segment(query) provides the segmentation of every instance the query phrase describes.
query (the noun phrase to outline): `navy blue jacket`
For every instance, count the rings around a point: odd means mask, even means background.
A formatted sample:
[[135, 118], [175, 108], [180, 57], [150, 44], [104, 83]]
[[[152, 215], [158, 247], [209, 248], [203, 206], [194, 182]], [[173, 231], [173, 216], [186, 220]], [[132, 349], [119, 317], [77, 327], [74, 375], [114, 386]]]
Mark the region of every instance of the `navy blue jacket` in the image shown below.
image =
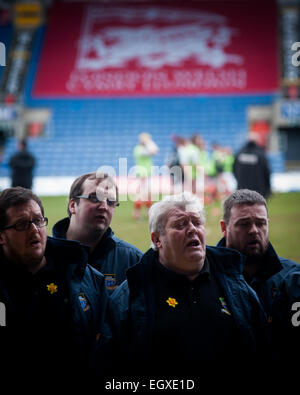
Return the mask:
[[[59, 240], [48, 236], [45, 253], [45, 257], [55, 260], [56, 264], [64, 266], [64, 274], [65, 282], [69, 295], [69, 301], [71, 305], [73, 323], [75, 332], [80, 342], [93, 340], [101, 327], [106, 312], [107, 302], [108, 299], [104, 281], [104, 276], [89, 265], [87, 263], [88, 258], [86, 250], [76, 241]], [[1, 301], [5, 304], [7, 311], [12, 305], [11, 298], [5, 287], [5, 279], [3, 275], [1, 261], [6, 260], [0, 247], [0, 277]], [[79, 295], [85, 295], [89, 308], [84, 311]]]
[[[142, 256], [142, 252], [134, 246], [116, 237], [109, 227], [101, 240], [89, 257], [89, 264], [98, 270], [105, 276], [105, 281], [108, 292], [110, 293], [126, 279], [126, 270], [138, 262]], [[69, 218], [64, 218], [55, 224], [52, 230], [53, 236], [56, 237], [65, 239], [70, 222]]]
[[244, 188], [257, 191], [266, 198], [268, 198], [271, 192], [269, 163], [263, 148], [255, 143], [254, 141], [248, 141], [235, 156], [235, 159], [233, 165], [233, 173], [237, 181], [237, 189], [244, 189]]
[[[106, 311], [108, 298], [103, 275], [87, 264], [88, 256], [84, 247], [79, 242], [56, 239], [48, 236], [46, 247], [45, 256], [47, 261], [52, 262], [59, 271], [61, 278], [66, 290], [66, 299], [64, 302], [69, 304], [71, 314], [69, 319], [68, 332], [66, 336], [71, 339], [78, 357], [78, 362], [74, 361], [78, 368], [82, 366], [81, 370], [88, 368], [90, 361], [90, 355], [91, 349], [97, 338], [101, 332]], [[19, 347], [20, 343], [26, 344], [26, 339], [25, 330], [29, 322], [24, 322], [24, 328], [15, 328], [14, 323], [10, 328], [10, 323], [19, 315], [14, 300], [14, 296], [10, 290], [10, 285], [14, 275], [14, 270], [9, 262], [6, 261], [2, 248], [0, 248], [0, 302], [4, 303], [6, 309], [7, 321], [7, 328], [1, 328], [6, 330], [5, 335], [1, 340], [7, 339], [7, 343], [14, 347]], [[34, 360], [34, 369], [40, 368], [43, 362]], [[59, 354], [55, 362], [57, 369], [61, 359]], [[21, 357], [27, 359], [20, 350], [19, 361]], [[33, 316], [33, 322], [38, 321], [39, 317]], [[39, 343], [34, 344], [35, 349], [39, 349]], [[9, 347], [7, 356], [13, 353]], [[67, 372], [68, 366], [63, 367], [65, 373]], [[32, 283], [28, 282], [28, 287], [32, 287]], [[47, 344], [47, 337], [42, 341]], [[64, 326], [61, 331], [67, 330]], [[28, 362], [31, 358], [28, 354]], [[51, 349], [49, 349], [49, 356], [51, 353]], [[59, 304], [56, 308], [61, 308]], [[19, 352], [14, 349], [14, 353]], [[46, 361], [46, 356], [42, 354]], [[23, 362], [18, 362], [21, 366]], [[16, 332], [18, 336], [14, 337]]]
[[[122, 366], [126, 366], [126, 358], [136, 361], [144, 360], [151, 355], [152, 337], [155, 320], [155, 291], [153, 271], [154, 263], [157, 258], [157, 252], [151, 249], [143, 255], [142, 261], [127, 271], [127, 280], [113, 292], [110, 298], [107, 330], [106, 335], [107, 344], [109, 336], [118, 358], [113, 358], [112, 371], [116, 369], [116, 360], [125, 357]], [[222, 290], [245, 348], [246, 355], [253, 355], [265, 348], [268, 342], [268, 337], [266, 331], [266, 317], [255, 293], [247, 284], [241, 273], [242, 265], [241, 255], [236, 251], [227, 248], [207, 247], [206, 254], [211, 266], [214, 270], [216, 278]], [[104, 347], [102, 343], [102, 351]]]
[[289, 370], [288, 369], [289, 377], [291, 373], [290, 368], [292, 366], [298, 366], [298, 347], [300, 335], [300, 270], [287, 272], [288, 273], [283, 280], [277, 292], [276, 297], [273, 302], [271, 316], [272, 314], [271, 329], [272, 341], [274, 345], [275, 355], [276, 359], [288, 364]]
[[[280, 288], [286, 283], [290, 283], [289, 278], [289, 274], [296, 272], [300, 273], [300, 265], [290, 260], [278, 256], [270, 242], [265, 255], [265, 261], [261, 271], [255, 276], [251, 280], [249, 284], [256, 292], [263, 307], [269, 317], [272, 313], [272, 306], [278, 290]], [[291, 293], [298, 292], [297, 286], [290, 284], [289, 291]], [[225, 247], [226, 243], [225, 238], [222, 238], [217, 245]]]
[[16, 153], [11, 157], [9, 161], [9, 165], [11, 169], [11, 181], [12, 179], [11, 186], [13, 187], [20, 186], [26, 188], [31, 189], [33, 180], [33, 170], [35, 166], [36, 161], [33, 155], [27, 150], [23, 150]]

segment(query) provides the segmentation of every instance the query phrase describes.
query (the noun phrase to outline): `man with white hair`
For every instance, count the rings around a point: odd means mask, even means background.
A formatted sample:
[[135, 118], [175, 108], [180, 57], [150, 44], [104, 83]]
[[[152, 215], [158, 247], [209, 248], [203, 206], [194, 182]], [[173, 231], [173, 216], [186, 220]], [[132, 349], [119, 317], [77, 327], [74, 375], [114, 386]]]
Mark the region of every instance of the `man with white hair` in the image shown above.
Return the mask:
[[166, 374], [201, 373], [201, 368], [208, 362], [217, 362], [224, 366], [230, 361], [253, 361], [261, 350], [261, 346], [265, 339], [265, 321], [260, 304], [253, 290], [247, 285], [242, 275], [242, 259], [239, 252], [223, 248], [207, 247], [204, 227], [205, 219], [203, 207], [197, 197], [185, 192], [179, 195], [170, 196], [152, 205], [149, 212], [149, 222], [152, 244], [139, 263], [127, 271], [127, 280], [112, 294], [109, 312], [109, 322], [112, 333], [112, 340], [117, 350], [112, 369], [113, 374], [119, 371], [116, 363], [120, 363], [122, 374]]

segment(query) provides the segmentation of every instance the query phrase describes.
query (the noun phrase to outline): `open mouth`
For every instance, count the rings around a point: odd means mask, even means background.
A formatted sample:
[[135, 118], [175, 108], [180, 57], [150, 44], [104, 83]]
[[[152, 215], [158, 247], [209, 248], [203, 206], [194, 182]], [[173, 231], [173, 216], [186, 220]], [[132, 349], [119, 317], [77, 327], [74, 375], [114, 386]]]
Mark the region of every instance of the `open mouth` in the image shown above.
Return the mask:
[[260, 245], [259, 241], [258, 240], [254, 240], [248, 243], [248, 247], [252, 248], [259, 247]]
[[259, 241], [258, 240], [254, 240], [248, 243], [250, 245], [258, 245], [259, 243]]
[[187, 247], [198, 247], [200, 244], [199, 240], [191, 240], [191, 241], [187, 243]]
[[98, 215], [96, 218], [99, 220], [103, 221], [107, 218], [103, 215]]
[[40, 240], [32, 240], [30, 243], [30, 245], [35, 246], [39, 245], [40, 244], [41, 244]]

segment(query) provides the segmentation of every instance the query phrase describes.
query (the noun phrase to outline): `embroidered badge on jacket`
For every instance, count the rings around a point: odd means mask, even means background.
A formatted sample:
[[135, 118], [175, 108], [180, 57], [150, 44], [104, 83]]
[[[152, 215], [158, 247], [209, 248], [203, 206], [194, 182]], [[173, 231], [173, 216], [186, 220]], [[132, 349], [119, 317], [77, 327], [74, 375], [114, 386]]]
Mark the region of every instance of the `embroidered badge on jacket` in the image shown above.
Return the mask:
[[225, 300], [224, 297], [219, 297], [219, 299], [221, 303], [222, 307], [221, 311], [226, 314], [228, 315], [232, 315], [231, 314], [228, 308]]
[[89, 304], [87, 299], [84, 293], [80, 293], [78, 297], [79, 299], [80, 304], [84, 312], [85, 311], [86, 311], [90, 309], [90, 304]]
[[110, 290], [115, 290], [113, 289], [117, 288], [117, 283], [116, 274], [104, 274], [105, 278], [105, 284], [107, 289]]

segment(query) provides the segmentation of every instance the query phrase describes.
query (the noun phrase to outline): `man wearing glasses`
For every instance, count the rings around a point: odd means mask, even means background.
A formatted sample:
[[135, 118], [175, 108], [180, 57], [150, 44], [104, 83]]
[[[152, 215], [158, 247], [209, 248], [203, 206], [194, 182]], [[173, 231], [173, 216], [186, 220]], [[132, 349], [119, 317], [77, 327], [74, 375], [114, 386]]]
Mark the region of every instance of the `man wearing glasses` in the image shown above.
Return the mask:
[[[90, 350], [101, 328], [106, 307], [107, 295], [103, 276], [87, 264], [88, 258], [85, 248], [77, 242], [47, 238], [46, 227], [48, 222], [40, 199], [28, 189], [17, 187], [4, 190], [0, 196], [0, 301], [5, 307], [5, 328], [1, 328], [1, 358], [8, 369], [13, 368], [14, 372], [23, 372], [27, 369], [32, 373], [47, 373], [47, 368], [55, 370], [55, 377], [62, 373], [65, 379], [68, 372], [82, 372], [89, 366]], [[3, 353], [5, 345], [8, 354]]]
[[53, 236], [70, 240], [75, 240], [79, 241], [90, 248], [89, 264], [104, 274], [106, 286], [109, 292], [111, 292], [126, 279], [126, 270], [131, 266], [137, 263], [142, 255], [141, 251], [135, 247], [116, 237], [110, 227], [115, 208], [119, 205], [118, 200], [118, 189], [111, 177], [106, 174], [89, 173], [81, 176], [76, 179], [71, 186], [69, 195], [68, 212], [69, 218], [65, 218], [56, 223], [53, 228]]

